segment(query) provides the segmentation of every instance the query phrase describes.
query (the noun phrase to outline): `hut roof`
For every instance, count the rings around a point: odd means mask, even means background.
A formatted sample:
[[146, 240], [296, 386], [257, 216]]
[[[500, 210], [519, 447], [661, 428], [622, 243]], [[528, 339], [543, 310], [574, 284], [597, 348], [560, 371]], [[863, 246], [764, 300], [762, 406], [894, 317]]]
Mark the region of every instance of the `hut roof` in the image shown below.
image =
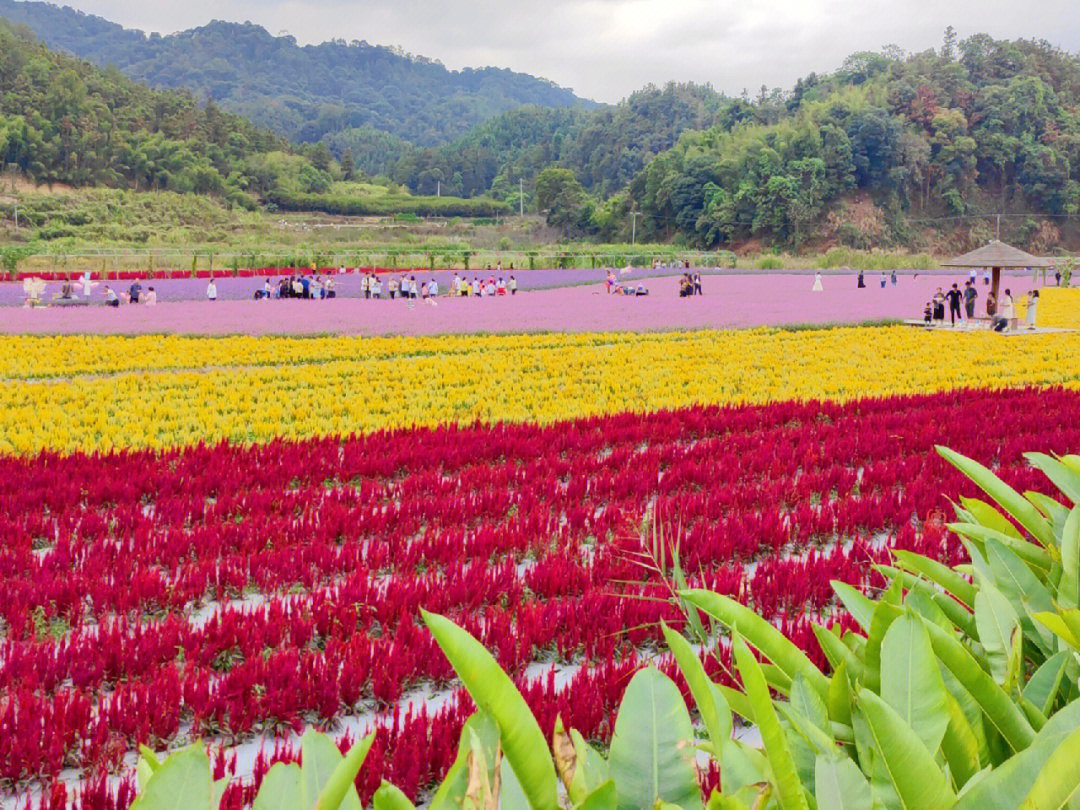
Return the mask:
[[950, 260], [943, 262], [943, 266], [954, 267], [1045, 267], [1053, 265], [1052, 258], [1038, 257], [997, 240], [992, 240], [988, 244]]

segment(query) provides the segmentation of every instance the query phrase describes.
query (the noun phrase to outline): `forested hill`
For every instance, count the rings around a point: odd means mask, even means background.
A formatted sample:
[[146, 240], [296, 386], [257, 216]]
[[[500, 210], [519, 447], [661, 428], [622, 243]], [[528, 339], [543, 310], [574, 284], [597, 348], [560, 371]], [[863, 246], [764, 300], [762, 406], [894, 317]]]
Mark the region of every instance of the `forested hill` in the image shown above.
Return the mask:
[[0, 16], [28, 26], [47, 44], [103, 66], [114, 66], [129, 77], [156, 87], [189, 89], [200, 99], [207, 98], [296, 142], [314, 142], [347, 129], [390, 133], [422, 146], [447, 143], [501, 112], [524, 105], [547, 107], [587, 107], [593, 104], [544, 79], [493, 67], [450, 71], [438, 62], [363, 42], [340, 40], [302, 47], [290, 36], [275, 37], [258, 25], [215, 21], [205, 26], [166, 36], [134, 31], [95, 16], [45, 3], [0, 0]]

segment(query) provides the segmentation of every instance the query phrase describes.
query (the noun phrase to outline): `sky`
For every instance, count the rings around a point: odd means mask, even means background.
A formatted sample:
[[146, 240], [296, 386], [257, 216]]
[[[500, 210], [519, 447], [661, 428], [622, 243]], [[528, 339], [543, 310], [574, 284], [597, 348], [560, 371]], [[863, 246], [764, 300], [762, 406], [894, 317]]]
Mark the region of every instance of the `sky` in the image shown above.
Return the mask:
[[1000, 38], [1041, 38], [1072, 52], [1080, 52], [1080, 15], [1069, 0], [1006, 2], [999, 0], [746, 0], [502, 0], [304, 0], [216, 0], [212, 3], [133, 0], [54, 0], [127, 26], [165, 34], [202, 25], [213, 19], [256, 22], [274, 34], [291, 33], [302, 45], [334, 38], [388, 45], [438, 60], [450, 68], [497, 66], [542, 76], [596, 101], [615, 102], [649, 83], [660, 85], [672, 80], [709, 83], [718, 90], [737, 96], [745, 88], [754, 96], [762, 84], [789, 89], [800, 76], [835, 70], [850, 53], [896, 45], [908, 52], [940, 47], [945, 27], [952, 24], [960, 38], [983, 32]]

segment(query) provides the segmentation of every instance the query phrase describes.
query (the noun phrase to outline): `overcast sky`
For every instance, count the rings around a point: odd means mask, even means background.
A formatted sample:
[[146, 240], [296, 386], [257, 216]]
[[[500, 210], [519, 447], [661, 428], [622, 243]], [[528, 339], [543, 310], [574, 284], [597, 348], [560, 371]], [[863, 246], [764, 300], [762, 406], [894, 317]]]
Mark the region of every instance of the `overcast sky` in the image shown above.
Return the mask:
[[834, 70], [849, 53], [895, 44], [908, 51], [939, 47], [945, 27], [953, 24], [961, 38], [982, 31], [998, 37], [1044, 38], [1070, 51], [1080, 52], [1080, 14], [1069, 0], [980, 1], [970, 0], [681, 0], [473, 0], [359, 0], [216, 0], [212, 3], [133, 0], [57, 0], [130, 27], [166, 33], [202, 25], [214, 18], [258, 23], [274, 34], [289, 32], [303, 44], [333, 38], [399, 46], [412, 53], [438, 59], [451, 68], [492, 65], [543, 76], [590, 98], [613, 103], [648, 83], [662, 84], [670, 80], [708, 83], [730, 95], [762, 86], [789, 88], [800, 75]]

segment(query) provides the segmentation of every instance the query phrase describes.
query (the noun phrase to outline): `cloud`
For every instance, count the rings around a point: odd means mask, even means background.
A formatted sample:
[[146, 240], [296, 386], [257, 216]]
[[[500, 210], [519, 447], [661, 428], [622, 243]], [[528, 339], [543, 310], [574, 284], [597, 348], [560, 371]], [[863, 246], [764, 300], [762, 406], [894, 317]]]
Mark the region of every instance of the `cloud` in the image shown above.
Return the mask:
[[952, 24], [961, 38], [981, 31], [997, 37], [1043, 38], [1070, 51], [1080, 51], [1080, 18], [1071, 2], [1030, 1], [1022, 4], [966, 0], [928, 5], [922, 0], [581, 0], [551, 0], [545, 3], [498, 0], [366, 0], [360, 3], [337, 0], [217, 0], [213, 3], [148, 3], [143, 0], [66, 0], [70, 5], [131, 27], [167, 33], [201, 25], [213, 18], [258, 23], [273, 33], [289, 32], [304, 44], [337, 38], [403, 47], [407, 51], [440, 60], [449, 68], [492, 65], [540, 75], [597, 100], [614, 102], [648, 83], [675, 81], [709, 82], [719, 90], [732, 94], [765, 86], [787, 88], [806, 73], [834, 71], [848, 54], [892, 44], [915, 51], [939, 46], [945, 26]]

